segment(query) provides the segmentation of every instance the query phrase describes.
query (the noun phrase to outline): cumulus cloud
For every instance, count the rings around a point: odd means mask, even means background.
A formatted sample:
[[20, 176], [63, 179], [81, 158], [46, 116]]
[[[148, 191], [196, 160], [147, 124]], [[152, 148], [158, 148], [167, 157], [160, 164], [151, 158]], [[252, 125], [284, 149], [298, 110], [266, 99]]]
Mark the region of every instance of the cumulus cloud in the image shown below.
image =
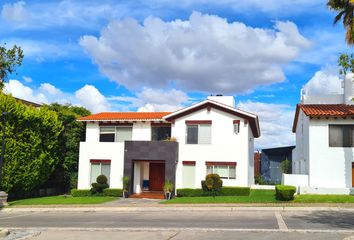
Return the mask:
[[306, 94], [313, 95], [334, 94], [341, 94], [343, 93], [343, 89], [341, 86], [341, 80], [338, 75], [334, 69], [335, 68], [326, 68], [316, 72], [312, 78], [307, 82], [303, 88], [304, 89]]
[[101, 112], [108, 111], [109, 109], [109, 105], [106, 99], [98, 90], [98, 89], [91, 85], [86, 85], [83, 87], [75, 92], [75, 97], [80, 101], [83, 106], [93, 111], [94, 112]]
[[138, 111], [143, 112], [168, 111], [174, 111], [178, 109], [183, 108], [185, 104], [187, 104], [189, 100], [187, 94], [182, 91], [174, 89], [166, 90], [158, 90], [149, 88], [145, 88], [141, 91], [136, 93], [136, 96], [134, 97], [116, 96], [108, 98], [109, 100], [128, 103], [130, 107], [138, 108]]
[[11, 94], [15, 97], [34, 102], [44, 104], [48, 104], [56, 102], [63, 104], [70, 104], [74, 105], [83, 106], [87, 108], [93, 112], [108, 111], [110, 110], [110, 105], [107, 100], [95, 87], [90, 85], [86, 85], [80, 89], [75, 92], [75, 94], [64, 92], [52, 85], [48, 83], [43, 83], [37, 88], [32, 88], [15, 79], [10, 79], [5, 85], [4, 92]]
[[263, 102], [244, 101], [246, 102], [240, 102], [237, 107], [243, 110], [249, 111], [257, 114], [259, 118], [261, 131], [261, 137], [255, 140], [255, 148], [260, 149], [293, 145], [295, 144], [295, 136], [292, 132], [292, 125], [294, 116], [295, 108], [289, 105], [283, 104], [261, 103]]
[[31, 83], [33, 81], [31, 77], [25, 76], [22, 77], [25, 82], [27, 83]]
[[7, 21], [11, 21], [15, 22], [20, 23], [24, 22], [30, 19], [30, 13], [26, 10], [25, 5], [27, 4], [23, 1], [18, 1], [18, 2], [11, 4], [4, 4], [2, 8], [1, 15], [1, 17]]
[[194, 12], [187, 21], [178, 20], [166, 22], [159, 18], [147, 17], [141, 25], [135, 19], [128, 19], [110, 22], [108, 26], [103, 29], [99, 38], [87, 35], [81, 38], [80, 43], [98, 66], [101, 72], [114, 81], [131, 89], [138, 89], [142, 86], [153, 88], [162, 88], [168, 86], [172, 83], [184, 90], [201, 91], [209, 93], [221, 92], [226, 93], [239, 93], [253, 90], [256, 86], [282, 82], [285, 78], [282, 66], [296, 58], [301, 50], [309, 46], [309, 41], [300, 34], [295, 24], [291, 22], [276, 22], [273, 29], [253, 28], [239, 22], [228, 23], [226, 19], [211, 15]]

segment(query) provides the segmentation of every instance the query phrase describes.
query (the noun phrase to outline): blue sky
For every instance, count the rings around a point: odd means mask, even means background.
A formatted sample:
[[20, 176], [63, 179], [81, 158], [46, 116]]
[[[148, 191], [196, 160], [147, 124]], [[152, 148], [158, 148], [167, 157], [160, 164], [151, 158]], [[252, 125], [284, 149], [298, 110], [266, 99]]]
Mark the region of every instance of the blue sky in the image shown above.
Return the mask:
[[17, 75], [10, 76], [6, 89], [15, 96], [38, 102], [48, 103], [53, 102], [70, 103], [85, 106], [94, 112], [105, 111], [151, 111], [174, 110], [203, 99], [208, 95], [220, 93], [235, 96], [238, 107], [259, 114], [263, 136], [256, 143], [257, 148], [294, 145], [294, 137], [290, 130], [296, 103], [299, 102], [301, 88], [305, 86], [309, 92], [318, 93], [340, 91], [340, 80], [337, 75], [336, 59], [340, 53], [351, 51], [344, 43], [344, 31], [342, 25], [332, 26], [334, 14], [326, 8], [326, 1], [290, 0], [286, 1], [270, 0], [223, 0], [171, 1], [161, 0], [127, 1], [1, 1], [0, 35], [2, 43], [17, 44], [24, 48], [25, 59]]

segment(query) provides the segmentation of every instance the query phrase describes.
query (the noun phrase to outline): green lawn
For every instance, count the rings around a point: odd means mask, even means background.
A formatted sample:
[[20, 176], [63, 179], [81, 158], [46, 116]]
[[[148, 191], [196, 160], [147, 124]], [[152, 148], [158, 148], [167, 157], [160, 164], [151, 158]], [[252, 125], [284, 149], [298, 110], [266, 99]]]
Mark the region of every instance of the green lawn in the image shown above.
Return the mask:
[[98, 197], [76, 197], [66, 196], [68, 197], [60, 196], [49, 196], [51, 197], [46, 197], [32, 198], [20, 200], [9, 202], [9, 206], [30, 205], [55, 205], [76, 204], [97, 204], [104, 203], [110, 201], [116, 200], [118, 198], [114, 197], [106, 197], [102, 196]]
[[182, 197], [171, 199], [173, 200], [162, 202], [168, 204], [199, 203], [273, 203], [278, 202], [275, 198], [275, 191], [273, 190], [251, 190], [251, 192], [249, 196], [218, 196], [214, 198], [212, 197]]
[[175, 198], [169, 201], [161, 202], [167, 204], [184, 204], [213, 203], [354, 203], [354, 196], [346, 195], [297, 195], [293, 201], [285, 202], [287, 201], [277, 201], [275, 198], [275, 190], [251, 190], [250, 196], [218, 196], [214, 198], [212, 197], [183, 197]]
[[354, 196], [352, 195], [297, 195], [299, 196], [295, 196], [295, 198], [293, 202], [298, 203], [354, 203]]

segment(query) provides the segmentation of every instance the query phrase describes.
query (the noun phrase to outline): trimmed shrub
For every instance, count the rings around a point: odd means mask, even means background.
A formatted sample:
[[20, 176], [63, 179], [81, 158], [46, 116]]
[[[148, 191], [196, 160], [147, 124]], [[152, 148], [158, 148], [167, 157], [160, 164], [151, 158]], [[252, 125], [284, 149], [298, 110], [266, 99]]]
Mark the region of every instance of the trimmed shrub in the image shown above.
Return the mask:
[[104, 189], [109, 188], [109, 185], [107, 183], [108, 180], [106, 176], [102, 175], [99, 175], [96, 179], [96, 183], [92, 183], [91, 186], [92, 186], [91, 191], [92, 194], [102, 193]]
[[278, 200], [285, 201], [289, 201], [294, 199], [294, 195], [296, 191], [296, 187], [292, 186], [284, 185], [276, 185], [275, 189], [276, 191], [276, 199]]
[[222, 187], [222, 185], [223, 183], [218, 174], [208, 174], [205, 179], [205, 180], [201, 182], [202, 188], [204, 192], [208, 193], [214, 197], [216, 196]]
[[74, 197], [87, 197], [92, 195], [90, 189], [79, 190], [77, 189], [72, 189], [71, 191], [71, 195]]
[[103, 195], [105, 196], [118, 197], [122, 197], [122, 193], [123, 191], [122, 189], [118, 189], [108, 188], [103, 190]]
[[183, 189], [177, 189], [177, 197], [195, 197], [204, 196], [205, 194], [203, 190], [201, 189], [193, 189], [185, 188]]

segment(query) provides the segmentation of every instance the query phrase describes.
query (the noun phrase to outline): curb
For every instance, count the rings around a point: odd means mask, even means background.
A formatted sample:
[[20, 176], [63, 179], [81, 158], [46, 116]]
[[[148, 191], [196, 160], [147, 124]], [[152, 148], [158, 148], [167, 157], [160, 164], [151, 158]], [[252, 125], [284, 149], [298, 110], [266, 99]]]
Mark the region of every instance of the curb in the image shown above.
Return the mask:
[[354, 212], [354, 208], [332, 207], [237, 207], [229, 206], [231, 207], [219, 206], [170, 206], [166, 207], [162, 206], [158, 207], [149, 207], [143, 206], [129, 207], [125, 207], [120, 207], [50, 207], [52, 208], [46, 207], [14, 208], [5, 208], [1, 210], [1, 212], [8, 213], [38, 212], [164, 212], [197, 211], [210, 211], [211, 209], [219, 211], [290, 211], [335, 211], [350, 212]]
[[137, 232], [145, 232], [178, 231], [188, 231], [211, 232], [225, 231], [230, 232], [283, 232], [287, 233], [291, 232], [308, 233], [335, 233], [354, 234], [354, 230], [332, 230], [310, 229], [252, 229], [247, 229], [239, 228], [241, 229], [223, 228], [118, 228], [86, 228], [78, 227], [80, 228], [66, 227], [62, 228], [54, 227], [46, 227], [42, 228], [8, 228], [12, 231], [14, 230], [37, 231], [41, 232], [46, 231], [75, 231], [110, 232], [129, 232], [133, 231]]

